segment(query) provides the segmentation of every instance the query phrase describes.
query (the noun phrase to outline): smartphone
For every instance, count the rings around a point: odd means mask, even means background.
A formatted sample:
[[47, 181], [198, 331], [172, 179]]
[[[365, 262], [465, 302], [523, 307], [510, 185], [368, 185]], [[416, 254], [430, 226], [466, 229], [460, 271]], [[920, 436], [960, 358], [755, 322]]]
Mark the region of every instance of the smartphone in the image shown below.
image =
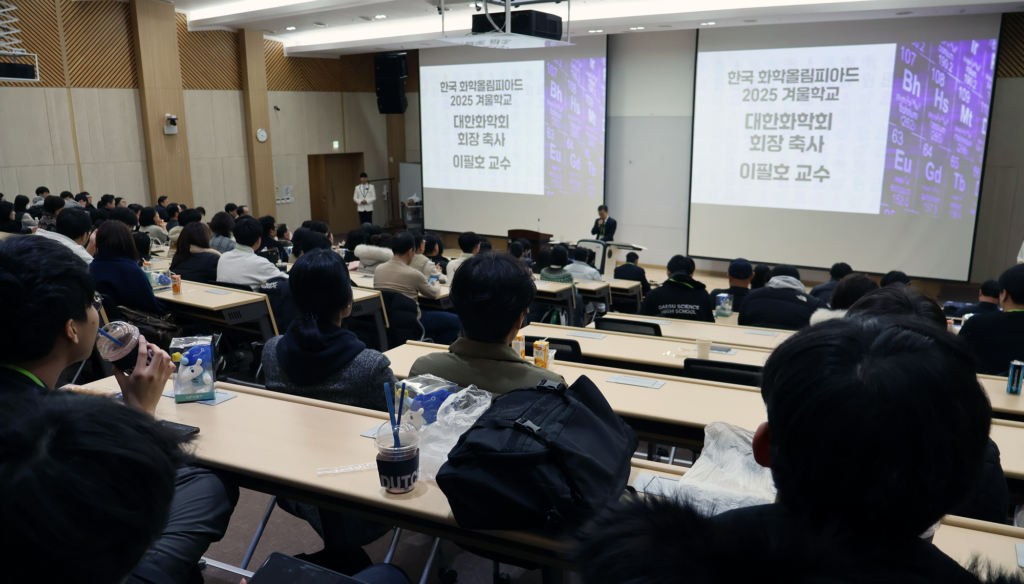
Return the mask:
[[164, 427], [178, 432], [186, 436], [194, 435], [200, 433], [200, 428], [194, 426], [190, 426], [167, 421], [166, 420], [162, 420], [157, 423]]
[[429, 284], [432, 285], [436, 282], [439, 281], [439, 277], [435, 275], [436, 276], [431, 276], [428, 281]]

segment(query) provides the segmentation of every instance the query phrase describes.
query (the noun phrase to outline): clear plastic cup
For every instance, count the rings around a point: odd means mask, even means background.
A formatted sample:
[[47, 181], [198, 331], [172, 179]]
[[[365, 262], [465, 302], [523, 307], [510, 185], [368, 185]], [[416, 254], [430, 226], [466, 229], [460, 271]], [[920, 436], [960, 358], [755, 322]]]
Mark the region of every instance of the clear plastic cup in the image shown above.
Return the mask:
[[102, 330], [121, 343], [121, 346], [100, 333], [96, 346], [102, 358], [106, 360], [126, 374], [130, 374], [137, 362], [138, 344], [140, 333], [137, 327], [127, 322], [121, 321], [113, 321], [104, 326]]
[[418, 478], [419, 462], [419, 435], [415, 427], [410, 424], [403, 424], [398, 427], [399, 447], [395, 446], [394, 432], [390, 422], [385, 422], [378, 429], [375, 441], [378, 452], [376, 460], [381, 485], [388, 493], [401, 494], [413, 491]]

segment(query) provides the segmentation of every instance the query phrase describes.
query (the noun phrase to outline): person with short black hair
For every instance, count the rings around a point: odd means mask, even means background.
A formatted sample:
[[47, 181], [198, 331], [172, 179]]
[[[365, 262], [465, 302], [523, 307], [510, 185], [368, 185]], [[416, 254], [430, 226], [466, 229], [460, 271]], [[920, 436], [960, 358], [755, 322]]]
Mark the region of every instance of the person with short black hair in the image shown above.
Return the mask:
[[444, 249], [444, 244], [440, 237], [433, 233], [426, 234], [426, 243], [424, 253], [439, 269], [441, 273], [447, 276], [447, 268], [450, 261], [443, 255]]
[[[354, 252], [355, 248], [368, 242], [369, 235], [361, 228], [350, 230], [345, 238], [345, 241], [342, 247], [344, 251], [343, 259], [348, 263], [359, 260]], [[306, 228], [299, 228], [304, 230]]]
[[168, 310], [160, 300], [155, 297], [148, 277], [138, 265], [139, 255], [132, 234], [123, 223], [116, 221], [106, 221], [96, 231], [96, 253], [89, 267], [98, 291], [111, 298], [119, 305], [163, 316]]
[[238, 217], [249, 216], [251, 216], [248, 206], [244, 205], [239, 205], [237, 209], [238, 215]]
[[147, 233], [151, 239], [161, 245], [169, 242], [169, 235], [165, 229], [163, 220], [154, 207], [144, 207], [139, 216], [139, 227], [138, 231]]
[[[167, 207], [169, 198], [165, 196], [158, 197], [157, 205], [153, 207], [155, 212], [165, 224], [170, 220], [170, 216]], [[165, 229], [169, 230], [169, 228], [164, 225]]]
[[518, 241], [514, 241], [509, 244], [508, 253], [516, 259], [521, 261], [523, 260], [524, 252], [523, 246]]
[[166, 208], [167, 206], [168, 197], [166, 196], [160, 196], [159, 198], [158, 196], [157, 206]]
[[978, 382], [970, 354], [952, 335], [915, 319], [894, 317], [832, 319], [795, 334], [774, 350], [765, 364], [761, 391], [768, 417], [753, 435], [753, 458], [770, 470], [777, 493], [776, 503], [730, 510], [711, 518], [676, 498], [633, 498], [605, 513], [582, 532], [576, 564], [584, 567], [584, 582], [609, 584], [678, 582], [680, 573], [698, 584], [718, 582], [974, 582], [975, 577], [920, 536], [957, 507], [978, 481], [987, 444], [992, 412], [986, 393]]
[[75, 195], [74, 199], [78, 204], [87, 209], [94, 208], [92, 202], [91, 193], [83, 191]]
[[211, 231], [213, 235], [210, 242], [210, 247], [221, 253], [222, 255], [234, 249], [235, 245], [233, 238], [233, 232], [235, 225], [235, 219], [230, 213], [223, 211], [215, 214], [211, 220], [210, 225]]
[[93, 257], [85, 247], [89, 244], [92, 231], [92, 222], [87, 212], [81, 209], [70, 209], [57, 216], [56, 231], [52, 232], [41, 229], [37, 230], [36, 235], [56, 241], [68, 248], [79, 258], [88, 265], [92, 262]]
[[[623, 280], [636, 281], [641, 283], [641, 287], [642, 297], [646, 296], [651, 290], [650, 282], [647, 278], [645, 270], [638, 265], [639, 257], [637, 253], [632, 251], [627, 253], [626, 259], [625, 263], [616, 267], [614, 271], [614, 278]], [[615, 303], [616, 310], [620, 311], [633, 312], [637, 310], [635, 306], [622, 306], [623, 302]]]
[[597, 281], [603, 281], [601, 273], [594, 267], [589, 264], [588, 261], [590, 254], [590, 250], [579, 246], [574, 250], [573, 261], [565, 266], [565, 270], [571, 273], [574, 279]]
[[754, 265], [753, 271], [754, 275], [751, 281], [751, 290], [759, 289], [764, 287], [767, 281], [768, 275], [771, 270], [770, 266], [762, 264]]
[[464, 387], [473, 384], [492, 393], [503, 394], [515, 389], [534, 386], [544, 380], [560, 383], [567, 382], [561, 375], [524, 361], [509, 345], [517, 336], [535, 296], [536, 288], [531, 271], [508, 254], [479, 254], [466, 260], [460, 269], [460, 275], [452, 284], [449, 294], [463, 329], [463, 336], [451, 344], [447, 352], [439, 352], [417, 358], [410, 371], [410, 376], [431, 373]]
[[436, 276], [441, 284], [446, 282], [446, 277], [442, 274], [440, 269], [425, 255], [426, 243], [426, 238], [421, 232], [414, 230], [410, 230], [409, 234], [413, 236], [416, 252], [409, 266], [421, 272], [429, 279]]
[[437, 298], [441, 292], [440, 287], [431, 282], [422, 272], [410, 267], [416, 253], [415, 238], [409, 232], [400, 232], [390, 239], [392, 259], [378, 266], [374, 273], [374, 289], [398, 292], [417, 303], [417, 317], [424, 328], [428, 337], [441, 344], [450, 344], [457, 338], [461, 327], [458, 316], [451, 313], [440, 311], [420, 311], [418, 299], [420, 295], [429, 298]]
[[60, 197], [50, 195], [45, 198], [43, 205], [43, 213], [38, 222], [38, 230], [44, 230], [54, 232], [56, 231], [56, 223], [57, 215], [66, 207], [66, 201]]
[[1002, 289], [997, 280], [987, 280], [981, 286], [978, 294], [979, 302], [975, 304], [970, 304], [963, 307], [956, 311], [954, 317], [962, 317], [967, 315], [982, 314], [1000, 311], [1000, 303], [999, 299]]
[[68, 191], [62, 191], [59, 196], [64, 202], [64, 208], [71, 208], [76, 207], [85, 208], [85, 205], [81, 204], [76, 200], [76, 196], [72, 193]]
[[878, 283], [864, 274], [849, 274], [840, 280], [837, 286], [831, 291], [829, 307], [816, 310], [811, 317], [809, 323], [814, 325], [833, 318], [841, 318], [845, 316], [850, 308], [861, 298], [870, 292], [880, 289]]
[[560, 245], [555, 245], [551, 251], [551, 260], [549, 266], [542, 268], [540, 275], [540, 280], [559, 283], [574, 283], [574, 275], [565, 268], [569, 263], [569, 256], [567, 247]]
[[809, 295], [800, 279], [800, 273], [794, 266], [780, 265], [772, 269], [767, 276], [765, 287], [750, 292], [744, 300], [743, 309], [738, 319], [739, 325], [794, 330], [798, 330], [808, 325], [812, 314], [818, 309], [827, 308], [827, 304], [815, 297]]
[[224, 208], [224, 211], [230, 215], [234, 219], [238, 217], [238, 206], [233, 203], [227, 203]]
[[241, 215], [234, 225], [235, 248], [221, 255], [217, 269], [217, 282], [246, 285], [255, 290], [268, 281], [277, 278], [288, 279], [288, 273], [280, 271], [273, 263], [255, 253], [262, 245], [263, 226], [254, 218]]
[[682, 255], [675, 255], [669, 260], [666, 271], [668, 278], [660, 287], [651, 291], [643, 300], [640, 311], [641, 315], [658, 316], [708, 322], [715, 322], [714, 307], [705, 284], [694, 279], [692, 275], [695, 270], [694, 260]]
[[278, 240], [284, 242], [291, 242], [291, 238], [292, 234], [286, 223], [281, 223], [276, 226], [277, 236]]
[[360, 224], [372, 223], [373, 204], [376, 199], [375, 189], [374, 185], [368, 183], [368, 175], [364, 172], [359, 174], [359, 184], [355, 187], [353, 199], [357, 207]]
[[911, 285], [911, 281], [905, 273], [901, 271], [893, 270], [883, 276], [880, 282], [880, 287], [886, 287], [890, 285], [897, 284], [905, 286]]
[[738, 258], [730, 262], [727, 271], [729, 283], [729, 288], [712, 290], [709, 295], [713, 303], [717, 304], [717, 299], [718, 295], [723, 293], [733, 295], [733, 301], [732, 310], [735, 312], [741, 312], [743, 301], [750, 291], [749, 285], [754, 276], [753, 267], [750, 262], [743, 258]]
[[165, 207], [167, 215], [166, 226], [168, 232], [179, 225], [178, 217], [181, 210], [180, 206], [174, 202]]
[[316, 250], [332, 250], [332, 245], [329, 239], [321, 233], [310, 231], [303, 237], [301, 244], [301, 256]]
[[138, 217], [135, 212], [128, 208], [124, 207], [115, 207], [109, 214], [108, 220], [115, 221], [120, 221], [134, 231], [138, 225]]
[[597, 239], [601, 241], [610, 242], [614, 240], [614, 235], [617, 227], [617, 223], [615, 219], [609, 217], [608, 206], [603, 204], [598, 207], [598, 212], [599, 218], [595, 220], [591, 233]]
[[283, 262], [288, 262], [288, 254], [284, 245], [277, 240], [277, 225], [276, 220], [273, 216], [268, 215], [258, 219], [263, 229], [262, 244], [262, 250], [277, 249], [279, 260]]
[[824, 283], [816, 286], [810, 291], [810, 295], [813, 296], [826, 303], [830, 303], [830, 299], [833, 291], [842, 279], [853, 272], [852, 268], [846, 263], [840, 262], [832, 265], [830, 272], [830, 281]]
[[474, 255], [480, 253], [482, 238], [474, 232], [469, 231], [459, 235], [458, 240], [458, 244], [462, 252], [459, 257], [448, 262], [446, 273], [450, 282], [453, 278], [458, 268], [465, 260]]
[[979, 373], [1006, 376], [1012, 360], [1024, 360], [1024, 265], [1018, 264], [1003, 272], [998, 281], [1000, 289], [999, 302], [1004, 311], [976, 314], [964, 322], [959, 335], [973, 350], [979, 364]]
[[200, 214], [202, 218], [204, 218], [206, 214], [206, 209], [202, 206], [198, 206], [194, 209], [198, 211], [199, 211]]
[[14, 208], [14, 203], [7, 201], [0, 201], [0, 232], [5, 233], [20, 234], [22, 230], [22, 224], [20, 220], [16, 219], [16, 214]]
[[115, 198], [113, 195], [107, 194], [103, 194], [100, 200], [99, 207], [100, 209], [108, 211], [108, 213], [116, 207]]
[[114, 200], [114, 206], [117, 207], [127, 207], [127, 200], [121, 197], [115, 197]]
[[217, 268], [221, 254], [210, 247], [210, 232], [208, 227], [201, 222], [193, 221], [182, 228], [177, 238], [178, 244], [172, 259], [170, 269], [184, 280], [207, 284], [217, 282]]
[[35, 189], [35, 196], [39, 197], [43, 197], [45, 200], [45, 197], [50, 196], [50, 192], [48, 188], [44, 186], [40, 186]]

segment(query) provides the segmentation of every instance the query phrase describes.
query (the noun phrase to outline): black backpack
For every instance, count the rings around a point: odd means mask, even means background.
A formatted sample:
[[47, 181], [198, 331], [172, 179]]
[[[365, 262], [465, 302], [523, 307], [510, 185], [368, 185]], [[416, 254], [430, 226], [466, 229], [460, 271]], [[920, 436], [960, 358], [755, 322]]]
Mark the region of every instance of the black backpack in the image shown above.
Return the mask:
[[546, 381], [535, 387], [516, 390], [495, 399], [491, 406], [459, 440], [436, 476], [437, 484], [446, 496], [459, 527], [474, 529], [545, 529], [553, 533], [581, 524], [602, 508], [618, 500], [627, 487], [631, 466], [631, 458], [639, 443], [634, 432], [612, 409], [597, 387], [584, 375], [570, 387]]

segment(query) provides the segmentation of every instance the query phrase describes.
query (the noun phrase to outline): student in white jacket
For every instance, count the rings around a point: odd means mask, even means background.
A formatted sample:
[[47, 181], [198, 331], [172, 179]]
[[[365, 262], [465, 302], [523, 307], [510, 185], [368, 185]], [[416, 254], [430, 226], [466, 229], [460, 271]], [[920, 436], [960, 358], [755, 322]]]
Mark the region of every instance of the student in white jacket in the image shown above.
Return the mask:
[[260, 249], [263, 227], [254, 217], [240, 217], [235, 223], [234, 232], [236, 244], [234, 249], [223, 254], [218, 262], [217, 269], [217, 282], [247, 285], [255, 290], [272, 278], [288, 278], [288, 273], [282, 272], [266, 258], [256, 255], [255, 250]]
[[360, 184], [355, 188], [354, 197], [354, 202], [356, 203], [359, 216], [360, 224], [372, 223], [372, 218], [373, 204], [376, 199], [375, 187], [368, 183], [368, 177], [366, 173], [360, 173]]

